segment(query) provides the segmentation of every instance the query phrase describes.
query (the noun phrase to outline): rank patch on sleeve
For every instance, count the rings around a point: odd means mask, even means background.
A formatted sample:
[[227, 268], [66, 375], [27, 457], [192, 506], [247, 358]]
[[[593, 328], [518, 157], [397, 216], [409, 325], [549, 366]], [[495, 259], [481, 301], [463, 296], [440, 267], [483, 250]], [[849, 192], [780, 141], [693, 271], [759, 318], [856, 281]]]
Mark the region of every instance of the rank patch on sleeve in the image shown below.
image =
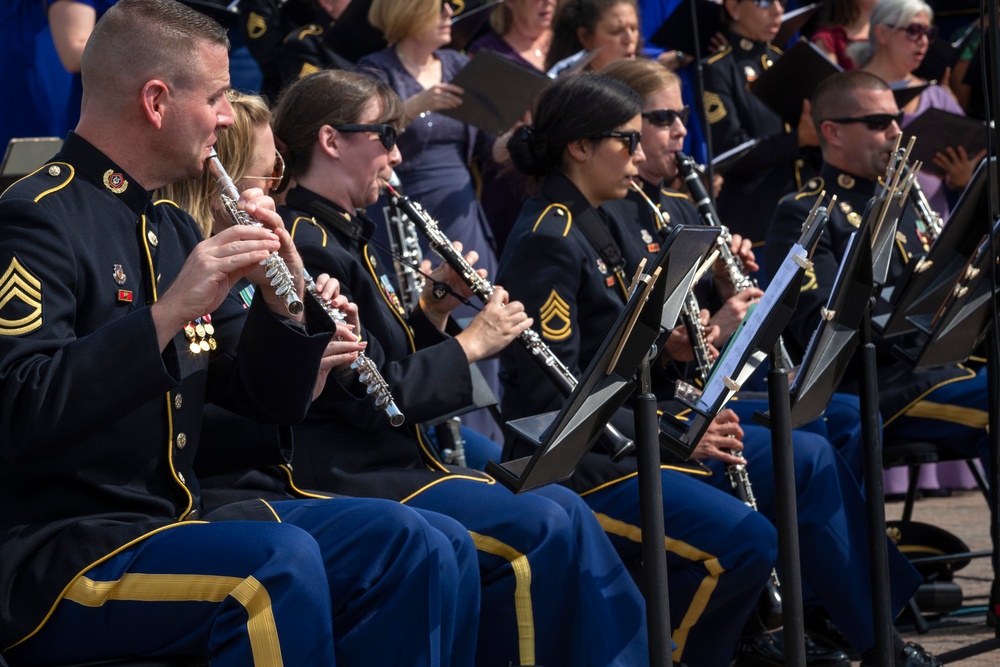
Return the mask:
[[803, 292], [818, 289], [818, 282], [815, 273], [815, 269], [811, 267], [805, 270], [803, 282], [799, 292]]
[[554, 288], [551, 294], [540, 309], [542, 336], [547, 339], [555, 341], [561, 341], [572, 335], [570, 313], [570, 308], [567, 302], [561, 298]]
[[250, 12], [247, 22], [247, 34], [252, 39], [258, 39], [266, 33], [267, 29], [267, 24], [263, 17], [255, 12]]
[[727, 111], [722, 101], [721, 97], [717, 94], [705, 91], [704, 96], [704, 100], [707, 116], [710, 124], [714, 124], [721, 120], [727, 115]]
[[30, 333], [42, 325], [42, 283], [34, 276], [14, 257], [0, 278], [0, 335], [15, 336]]

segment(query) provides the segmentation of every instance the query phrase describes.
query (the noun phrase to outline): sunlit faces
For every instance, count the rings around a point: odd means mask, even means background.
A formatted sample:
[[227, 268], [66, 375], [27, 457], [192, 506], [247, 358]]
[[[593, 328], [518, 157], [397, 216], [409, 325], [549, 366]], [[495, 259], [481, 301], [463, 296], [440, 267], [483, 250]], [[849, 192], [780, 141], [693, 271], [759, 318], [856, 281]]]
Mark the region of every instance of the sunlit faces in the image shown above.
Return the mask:
[[751, 0], [725, 0], [725, 6], [734, 21], [731, 27], [739, 35], [757, 42], [768, 42], [775, 38], [780, 27], [784, 11], [783, 3], [776, 0], [765, 7], [766, 3], [758, 3]]
[[454, 10], [452, 6], [449, 2], [442, 2], [440, 8], [440, 13], [437, 20], [420, 29], [417, 30], [408, 37], [420, 42], [433, 45], [435, 49], [445, 45], [451, 42], [451, 20], [454, 14]]
[[626, 136], [614, 136], [592, 140], [585, 140], [587, 147], [586, 153], [571, 178], [592, 206], [598, 206], [605, 201], [623, 198], [627, 194], [630, 181], [638, 175], [637, 165], [645, 158], [641, 144], [637, 145], [634, 154], [629, 154], [629, 133], [641, 132], [642, 126], [641, 117], [637, 115], [628, 122], [615, 128], [612, 132]]
[[[830, 148], [836, 152], [836, 166], [844, 169], [857, 176], [873, 180], [882, 175], [887, 167], [896, 139], [901, 130], [894, 121], [882, 130], [870, 128], [868, 123], [860, 122], [856, 123], [832, 122], [827, 120], [821, 123], [821, 130], [826, 135]], [[873, 90], [859, 89], [852, 93], [857, 104], [856, 110], [849, 115], [850, 119], [880, 114], [896, 115], [899, 111], [891, 90]]]
[[637, 50], [639, 34], [639, 21], [635, 6], [627, 2], [621, 2], [607, 9], [589, 33], [584, 27], [578, 30], [578, 39], [587, 51], [600, 50], [591, 62], [589, 66], [592, 71], [599, 71], [610, 62], [624, 58], [634, 58]]
[[[337, 203], [346, 208], [362, 208], [372, 204], [378, 199], [381, 190], [392, 175], [392, 169], [402, 161], [397, 145], [391, 150], [386, 150], [377, 132], [344, 132], [337, 135], [339, 174], [344, 195]], [[381, 100], [372, 99], [357, 120], [357, 124], [375, 124], [379, 122], [382, 111]]]
[[512, 21], [524, 34], [533, 35], [538, 34], [550, 28], [555, 10], [556, 0], [516, 0], [506, 2], [512, 13]]
[[247, 165], [246, 172], [242, 177], [237, 180], [236, 185], [241, 192], [249, 188], [261, 188], [267, 194], [280, 178], [276, 178], [284, 169], [284, 165], [277, 162], [281, 159], [277, 154], [272, 130], [267, 124], [254, 127], [254, 143], [251, 158]]
[[[677, 175], [676, 152], [682, 150], [687, 131], [679, 116], [668, 126], [658, 126], [643, 117], [641, 145], [646, 159], [638, 164], [639, 175], [646, 181], [654, 184], [663, 179], [670, 180]], [[684, 107], [679, 86], [673, 85], [646, 96], [643, 113], [647, 114], [655, 111], [666, 110], [679, 111]]]
[[166, 105], [156, 148], [160, 163], [171, 172], [160, 177], [166, 182], [199, 178], [203, 172], [205, 161], [216, 141], [219, 132], [233, 124], [233, 110], [224, 92], [230, 87], [228, 52], [221, 46], [200, 40], [195, 45], [191, 63], [190, 85], [186, 87], [170, 86], [162, 98]]
[[930, 36], [932, 29], [927, 12], [918, 12], [910, 23], [904, 26], [879, 25], [875, 27], [878, 49], [901, 71], [911, 72], [917, 69], [926, 55], [931, 40]]

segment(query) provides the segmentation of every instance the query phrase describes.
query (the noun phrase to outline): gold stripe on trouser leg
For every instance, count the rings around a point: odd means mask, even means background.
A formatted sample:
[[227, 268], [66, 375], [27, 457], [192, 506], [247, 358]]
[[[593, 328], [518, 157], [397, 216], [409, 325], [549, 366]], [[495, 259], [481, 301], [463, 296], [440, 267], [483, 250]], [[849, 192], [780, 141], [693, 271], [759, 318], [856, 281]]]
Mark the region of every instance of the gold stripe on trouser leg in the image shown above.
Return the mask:
[[511, 547], [493, 538], [469, 531], [475, 545], [478, 550], [503, 558], [511, 563], [515, 580], [515, 612], [518, 628], [520, 664], [525, 665], [535, 665], [535, 634], [531, 596], [531, 570], [527, 557]]
[[244, 607], [248, 614], [247, 629], [255, 665], [280, 667], [282, 663], [279, 641], [269, 595], [263, 585], [252, 576], [246, 578], [222, 576], [126, 573], [118, 581], [95, 581], [82, 576], [68, 589], [65, 599], [90, 607], [98, 607], [110, 600], [148, 602], [186, 602], [197, 601], [220, 602], [230, 595]]
[[[698, 622], [718, 584], [719, 578], [725, 571], [716, 557], [679, 540], [665, 537], [664, 549], [688, 560], [700, 562], [705, 568], [708, 574], [702, 580], [683, 618], [677, 628], [672, 634], [672, 640], [678, 645], [672, 656], [675, 661], [681, 660], [690, 630]], [[621, 537], [637, 543], [642, 543], [641, 528], [595, 512], [598, 522], [607, 533]]]
[[985, 429], [988, 425], [988, 415], [986, 411], [957, 405], [920, 401], [906, 411], [903, 416], [914, 418], [932, 419], [950, 422], [977, 429]]

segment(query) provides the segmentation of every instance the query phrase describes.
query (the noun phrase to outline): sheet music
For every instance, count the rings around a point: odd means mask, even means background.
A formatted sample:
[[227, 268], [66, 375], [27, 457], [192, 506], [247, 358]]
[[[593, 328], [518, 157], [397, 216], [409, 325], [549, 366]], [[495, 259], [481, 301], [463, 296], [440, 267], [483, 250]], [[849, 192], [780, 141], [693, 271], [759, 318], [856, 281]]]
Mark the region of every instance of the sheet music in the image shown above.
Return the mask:
[[751, 306], [743, 320], [728, 342], [718, 360], [714, 365], [698, 403], [698, 409], [708, 412], [714, 410], [718, 402], [727, 395], [731, 396], [734, 391], [726, 385], [726, 381], [739, 377], [741, 368], [752, 352], [760, 330], [766, 318], [792, 282], [799, 279], [798, 273], [800, 269], [793, 256], [806, 260], [809, 254], [804, 247], [796, 243], [791, 249], [758, 304]]

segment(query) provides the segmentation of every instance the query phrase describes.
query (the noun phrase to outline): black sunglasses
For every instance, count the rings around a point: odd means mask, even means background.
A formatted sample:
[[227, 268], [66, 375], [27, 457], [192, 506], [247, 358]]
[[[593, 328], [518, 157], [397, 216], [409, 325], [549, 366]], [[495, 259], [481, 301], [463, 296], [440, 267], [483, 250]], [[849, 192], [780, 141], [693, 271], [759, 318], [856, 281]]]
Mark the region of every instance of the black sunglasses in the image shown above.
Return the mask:
[[904, 114], [901, 111], [896, 114], [872, 114], [854, 118], [825, 119], [833, 122], [843, 124], [858, 123], [862, 123], [866, 125], [869, 130], [878, 131], [886, 130], [894, 121], [899, 126], [902, 122]]
[[682, 109], [678, 110], [668, 109], [659, 109], [648, 112], [642, 113], [641, 117], [657, 127], [671, 127], [677, 119], [680, 119], [682, 125], [686, 125], [689, 115], [689, 106], [685, 105]]
[[634, 155], [641, 139], [642, 133], [638, 131], [607, 131], [588, 137], [592, 140], [598, 140], [606, 138], [614, 138], [623, 140], [623, 143], [627, 146], [629, 156]]
[[890, 28], [904, 32], [909, 40], [915, 42], [919, 40], [921, 36], [926, 36], [929, 41], [933, 41], [936, 37], [938, 33], [938, 26], [927, 26], [916, 23], [912, 23], [907, 26], [898, 26], [890, 24], [885, 24]]
[[387, 151], [391, 151], [395, 146], [397, 138], [397, 131], [396, 127], [390, 124], [345, 124], [331, 126], [340, 132], [350, 133], [353, 132], [374, 132], [378, 134], [380, 141]]

